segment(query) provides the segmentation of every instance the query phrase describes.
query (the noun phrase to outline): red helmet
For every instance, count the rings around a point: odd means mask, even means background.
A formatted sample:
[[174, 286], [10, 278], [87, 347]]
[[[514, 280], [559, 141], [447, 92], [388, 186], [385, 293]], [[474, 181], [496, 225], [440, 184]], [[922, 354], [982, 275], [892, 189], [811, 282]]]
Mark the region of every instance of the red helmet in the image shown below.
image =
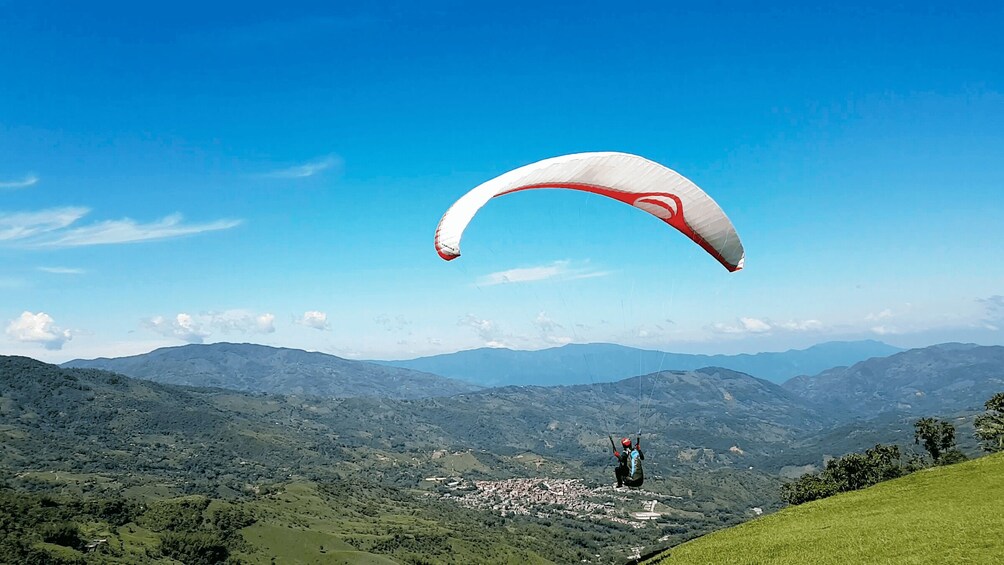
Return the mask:
[[632, 443], [630, 439], [628, 438], [624, 438], [621, 440], [621, 444], [625, 447], [630, 447]]

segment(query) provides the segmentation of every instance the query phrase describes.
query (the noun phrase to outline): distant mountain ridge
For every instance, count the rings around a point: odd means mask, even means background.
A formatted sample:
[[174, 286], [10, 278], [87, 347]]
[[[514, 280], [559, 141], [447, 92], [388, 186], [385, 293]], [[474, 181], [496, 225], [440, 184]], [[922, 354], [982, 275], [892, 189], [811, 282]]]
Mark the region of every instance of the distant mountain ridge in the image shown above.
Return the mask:
[[149, 353], [121, 358], [78, 359], [63, 363], [62, 367], [103, 369], [128, 376], [167, 384], [222, 388], [251, 392], [332, 397], [372, 396], [385, 398], [412, 399], [434, 396], [445, 396], [478, 390], [475, 385], [419, 371], [345, 359], [323, 353], [251, 344], [215, 343], [206, 345], [189, 345], [157, 349]]
[[380, 364], [428, 372], [485, 386], [526, 385], [566, 385], [611, 382], [625, 378], [667, 370], [693, 370], [710, 366], [726, 368], [777, 383], [799, 375], [810, 375], [839, 366], [847, 366], [874, 357], [884, 357], [903, 350], [874, 340], [849, 342], [828, 342], [800, 350], [733, 355], [708, 355], [682, 354], [640, 349], [607, 343], [575, 344], [535, 351], [484, 348], [401, 361], [373, 361]]
[[866, 360], [849, 367], [836, 367], [812, 377], [800, 376], [783, 383], [783, 388], [833, 414], [840, 415], [843, 419], [870, 418], [880, 413], [895, 412], [930, 415], [968, 410], [981, 410], [984, 402], [995, 393], [1004, 391], [1004, 347], [949, 343], [905, 351], [887, 357]]

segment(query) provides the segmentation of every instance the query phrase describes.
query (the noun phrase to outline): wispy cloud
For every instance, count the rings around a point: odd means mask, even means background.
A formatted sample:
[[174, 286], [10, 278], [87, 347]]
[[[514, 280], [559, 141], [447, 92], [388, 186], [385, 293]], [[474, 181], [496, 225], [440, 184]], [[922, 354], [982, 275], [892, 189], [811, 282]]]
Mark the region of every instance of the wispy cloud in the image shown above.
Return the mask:
[[482, 319], [472, 314], [468, 314], [458, 320], [458, 325], [468, 327], [473, 329], [486, 346], [491, 347], [507, 347], [502, 330], [494, 321], [486, 319]]
[[311, 328], [324, 331], [329, 329], [330, 327], [326, 313], [318, 311], [306, 311], [297, 321], [298, 324]]
[[171, 215], [155, 222], [143, 223], [128, 219], [101, 222], [77, 227], [71, 227], [91, 211], [83, 207], [66, 207], [31, 212], [9, 213], [0, 213], [0, 242], [12, 242], [28, 247], [52, 247], [59, 248], [128, 243], [166, 239], [232, 228], [241, 224], [240, 220], [223, 219], [205, 223], [185, 223], [180, 214]]
[[28, 175], [19, 180], [0, 180], [0, 190], [6, 189], [10, 189], [12, 190], [29, 187], [35, 185], [40, 179], [34, 175]]
[[79, 275], [87, 273], [84, 269], [77, 268], [58, 267], [38, 267], [38, 270], [44, 272], [52, 274], [69, 275]]
[[37, 245], [48, 247], [71, 247], [128, 243], [166, 239], [228, 229], [241, 225], [242, 221], [225, 219], [206, 223], [184, 224], [181, 214], [174, 214], [157, 221], [145, 224], [129, 219], [102, 222], [88, 226], [64, 230], [48, 240], [38, 242]]
[[502, 284], [511, 284], [550, 280], [570, 280], [599, 277], [609, 275], [609, 271], [598, 271], [583, 267], [573, 267], [571, 261], [563, 260], [544, 265], [531, 267], [510, 269], [493, 273], [480, 277], [475, 284], [479, 286], [490, 286]]
[[995, 331], [1000, 330], [1004, 325], [1004, 296], [1000, 295], [996, 295], [983, 299], [978, 299], [978, 302], [984, 306], [984, 313], [982, 321], [983, 327]]
[[6, 329], [7, 336], [15, 341], [39, 343], [45, 348], [51, 350], [60, 350], [66, 342], [72, 339], [71, 331], [60, 328], [51, 316], [43, 312], [36, 314], [25, 310], [18, 318], [10, 322]]
[[68, 207], [64, 208], [56, 208], [34, 212], [0, 213], [0, 242], [30, 239], [42, 235], [56, 232], [69, 226], [87, 214], [89, 209], [81, 207]]
[[547, 315], [546, 311], [540, 311], [533, 321], [534, 326], [536, 326], [540, 333], [540, 337], [545, 343], [555, 345], [562, 345], [570, 343], [573, 341], [572, 337], [565, 335], [564, 326]]
[[332, 155], [317, 159], [306, 163], [268, 172], [261, 175], [269, 178], [292, 179], [297, 179], [311, 177], [331, 168], [340, 166], [342, 162], [340, 158]]
[[374, 322], [388, 332], [399, 333], [407, 332], [408, 336], [411, 334], [410, 327], [412, 323], [410, 320], [401, 315], [398, 315], [393, 318], [386, 315], [379, 315], [374, 320]]

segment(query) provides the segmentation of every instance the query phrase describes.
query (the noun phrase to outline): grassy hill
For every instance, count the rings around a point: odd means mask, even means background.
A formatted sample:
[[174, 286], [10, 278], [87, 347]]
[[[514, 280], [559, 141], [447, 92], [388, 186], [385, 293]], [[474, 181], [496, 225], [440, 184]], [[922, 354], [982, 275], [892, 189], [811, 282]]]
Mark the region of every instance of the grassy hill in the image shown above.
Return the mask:
[[671, 565], [690, 563], [824, 564], [873, 563], [917, 564], [924, 563], [993, 563], [1004, 554], [1004, 514], [999, 506], [1004, 498], [1004, 454], [997, 454], [953, 466], [929, 469], [866, 489], [789, 508], [774, 514], [682, 544], [648, 563]]

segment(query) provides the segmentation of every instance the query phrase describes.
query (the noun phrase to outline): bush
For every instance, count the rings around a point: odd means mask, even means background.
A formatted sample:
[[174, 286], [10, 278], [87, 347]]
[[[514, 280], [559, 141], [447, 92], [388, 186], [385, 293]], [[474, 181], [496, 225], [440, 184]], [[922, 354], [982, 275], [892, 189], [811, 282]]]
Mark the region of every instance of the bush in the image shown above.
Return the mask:
[[853, 453], [837, 459], [830, 460], [821, 473], [806, 475], [795, 481], [782, 486], [780, 498], [789, 504], [798, 504], [827, 497], [837, 493], [861, 489], [908, 473], [909, 469], [905, 468], [900, 461], [901, 454], [898, 446], [878, 444], [863, 454]]
[[44, 524], [40, 527], [39, 532], [44, 542], [51, 543], [77, 549], [82, 545], [79, 529], [76, 524], [68, 522], [59, 522], [55, 523]]
[[209, 503], [209, 499], [199, 497], [179, 500], [170, 500], [154, 502], [149, 507], [137, 521], [141, 525], [155, 531], [193, 532], [199, 529], [203, 522], [203, 512]]
[[225, 562], [229, 556], [229, 552], [219, 537], [213, 534], [203, 533], [177, 533], [169, 532], [161, 536], [160, 550], [162, 555], [189, 565], [212, 565]]
[[782, 485], [781, 492], [781, 497], [783, 501], [791, 505], [795, 505], [831, 496], [839, 491], [835, 483], [819, 474], [807, 474], [795, 481]]
[[952, 449], [942, 454], [937, 463], [939, 465], [949, 465], [966, 461], [968, 458], [964, 453], [957, 449]]

